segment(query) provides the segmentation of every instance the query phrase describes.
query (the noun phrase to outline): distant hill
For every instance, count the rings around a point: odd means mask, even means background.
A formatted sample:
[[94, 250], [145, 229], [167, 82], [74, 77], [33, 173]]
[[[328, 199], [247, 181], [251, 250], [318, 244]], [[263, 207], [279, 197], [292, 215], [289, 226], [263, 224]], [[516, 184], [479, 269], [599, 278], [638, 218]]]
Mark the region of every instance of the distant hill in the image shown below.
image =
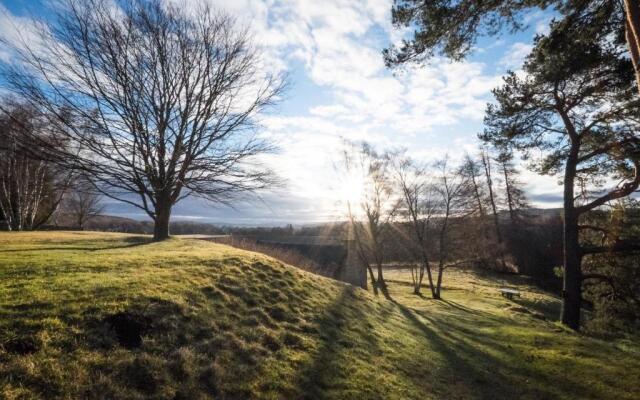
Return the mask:
[[[149, 233], [153, 231], [153, 225], [148, 221], [142, 221], [123, 217], [108, 215], [99, 215], [91, 218], [86, 222], [85, 230], [130, 233]], [[54, 222], [47, 226], [50, 229], [72, 229], [76, 228], [76, 222], [71, 214], [58, 213]]]
[[[261, 224], [254, 226], [246, 224], [240, 225], [211, 223], [179, 220], [171, 223], [171, 232], [176, 235], [187, 234], [198, 234], [215, 235], [236, 233], [240, 235], [256, 237], [265, 240], [283, 236], [290, 237], [294, 235], [294, 228], [291, 224], [268, 226]], [[129, 218], [110, 215], [100, 215], [89, 219], [85, 230], [130, 233], [153, 233], [153, 225], [151, 221], [142, 221]], [[328, 237], [340, 237], [344, 232], [343, 227], [347, 221], [333, 221], [335, 222], [306, 224], [296, 226], [295, 235], [305, 238], [299, 240], [307, 240], [306, 237], [319, 236]], [[536, 208], [526, 209], [526, 214], [532, 217], [550, 218], [559, 216], [563, 213], [561, 208], [550, 208], [546, 209]], [[70, 215], [61, 214], [57, 217], [56, 224], [49, 225], [48, 229], [73, 229], [75, 222]], [[502, 209], [499, 214], [501, 220], [509, 217], [508, 211]]]

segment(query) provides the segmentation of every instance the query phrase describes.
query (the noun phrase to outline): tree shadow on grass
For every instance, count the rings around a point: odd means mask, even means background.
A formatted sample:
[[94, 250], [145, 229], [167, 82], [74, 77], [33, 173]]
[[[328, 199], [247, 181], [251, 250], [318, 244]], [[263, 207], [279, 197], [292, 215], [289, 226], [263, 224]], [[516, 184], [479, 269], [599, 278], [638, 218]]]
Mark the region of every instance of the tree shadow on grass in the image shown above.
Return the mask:
[[[131, 238], [112, 240], [114, 241], [104, 240], [100, 241], [107, 244], [111, 243], [114, 245], [110, 245], [95, 247], [89, 245], [85, 246], [62, 246], [40, 247], [21, 249], [6, 249], [0, 250], [0, 253], [22, 253], [29, 252], [52, 251], [85, 251], [92, 252], [106, 250], [124, 249], [146, 245], [152, 243], [151, 238], [141, 237], [131, 237]], [[125, 244], [121, 244], [124, 240]]]
[[518, 298], [514, 298], [512, 301], [517, 304], [528, 309], [532, 310], [540, 315], [544, 316], [546, 320], [555, 321], [559, 320], [561, 304], [560, 300], [552, 299], [536, 299]]
[[[324, 399], [335, 398], [335, 393], [344, 393], [346, 386], [351, 386], [355, 390], [357, 383], [352, 381], [350, 370], [354, 361], [351, 350], [359, 352], [358, 357], [374, 356], [380, 352], [372, 326], [364, 312], [362, 299], [355, 294], [358, 289], [349, 286], [345, 286], [335, 300], [326, 310], [323, 317], [318, 321], [318, 330], [320, 334], [320, 344], [313, 357], [301, 371], [299, 375], [300, 379], [298, 386], [301, 393], [301, 398], [308, 399]], [[371, 379], [375, 378], [375, 370], [371, 371]]]
[[[436, 352], [442, 359], [443, 363], [430, 371], [436, 398], [494, 399], [501, 398], [557, 398], [559, 393], [571, 393], [578, 398], [595, 397], [591, 384], [577, 376], [572, 379], [569, 373], [559, 374], [552, 372], [555, 368], [538, 362], [553, 362], [538, 358], [531, 343], [539, 340], [535, 335], [513, 336], [514, 343], [510, 343], [505, 336], [494, 332], [498, 329], [512, 325], [525, 326], [507, 317], [502, 317], [470, 308], [448, 300], [441, 303], [447, 307], [451, 307], [453, 313], [443, 314], [413, 309], [391, 299], [400, 312], [424, 337], [426, 349]], [[556, 367], [561, 370], [564, 365]], [[427, 363], [434, 360], [424, 360]]]

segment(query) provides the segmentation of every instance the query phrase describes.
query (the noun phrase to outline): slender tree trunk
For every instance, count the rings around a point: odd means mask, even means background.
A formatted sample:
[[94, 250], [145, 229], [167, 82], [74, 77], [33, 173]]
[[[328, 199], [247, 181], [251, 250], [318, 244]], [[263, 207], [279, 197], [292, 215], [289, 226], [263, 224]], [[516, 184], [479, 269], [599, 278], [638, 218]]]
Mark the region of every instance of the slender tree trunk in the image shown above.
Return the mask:
[[417, 285], [417, 277], [418, 273], [416, 269], [412, 266], [411, 265], [410, 270], [411, 274], [412, 282], [414, 288], [414, 292], [415, 292]]
[[348, 210], [351, 229], [357, 248], [357, 253], [358, 257], [363, 264], [366, 268], [369, 274], [372, 288], [373, 288], [374, 295], [378, 295], [378, 289], [373, 270], [367, 258], [367, 254], [364, 247], [361, 236], [358, 230], [358, 226], [355, 221], [352, 211], [350, 203], [348, 203]]
[[424, 278], [425, 269], [424, 264], [420, 266], [418, 273], [419, 275], [417, 280], [417, 284], [414, 289], [414, 294], [420, 294], [421, 290], [422, 283]]
[[[446, 251], [445, 238], [446, 234], [441, 234], [440, 245], [440, 254], [438, 266], [438, 273], [436, 287], [432, 297], [435, 299], [441, 299], [441, 290], [442, 278], [444, 267], [445, 254], [443, 253]], [[445, 232], [445, 229], [442, 231]]]
[[515, 222], [515, 214], [513, 200], [512, 195], [512, 191], [508, 174], [507, 167], [506, 163], [504, 161], [501, 166], [502, 167], [505, 180], [505, 187], [507, 198], [507, 203], [509, 212], [510, 222], [512, 226]]
[[381, 290], [386, 290], [386, 284], [384, 280], [383, 273], [382, 263], [381, 262], [377, 262], [377, 281], [378, 285]]
[[636, 75], [636, 79], [639, 90], [640, 90], [640, 1], [636, 0], [624, 0], [625, 11], [626, 15], [625, 33], [632, 61]]
[[503, 246], [503, 242], [499, 222], [499, 218], [496, 204], [492, 185], [491, 168], [490, 159], [488, 154], [482, 153], [482, 159], [489, 192], [489, 196], [490, 202], [492, 209], [495, 228], [496, 236], [498, 243], [501, 263], [503, 270], [506, 270], [506, 266]]
[[379, 233], [375, 224], [371, 223], [371, 219], [369, 224], [370, 230], [372, 250], [377, 269], [377, 281], [378, 287], [384, 293], [386, 289], [386, 284], [384, 280], [382, 266], [383, 259], [382, 258], [382, 253], [381, 244], [379, 240]]
[[373, 270], [370, 265], [367, 265], [367, 269], [369, 272], [371, 283], [373, 289], [374, 295], [378, 295], [378, 288], [376, 280], [374, 275]]
[[480, 216], [482, 219], [485, 215], [484, 207], [483, 207], [478, 185], [477, 184], [474, 173], [472, 171], [471, 174], [472, 182], [474, 189], [474, 193], [476, 201], [478, 205], [478, 209], [480, 214]]
[[171, 205], [170, 201], [166, 195], [166, 199], [159, 197], [157, 202], [155, 215], [154, 226], [154, 232], [153, 241], [160, 241], [165, 240], [169, 238], [169, 225], [171, 210]]
[[579, 216], [575, 209], [574, 202], [574, 182], [575, 178], [579, 145], [574, 143], [572, 147], [566, 164], [564, 184], [564, 218], [563, 233], [564, 249], [563, 259], [564, 265], [563, 288], [563, 301], [561, 315], [561, 319], [562, 323], [577, 331], [580, 326], [580, 316], [582, 296], [581, 289], [582, 282], [581, 265], [581, 261], [582, 257], [579, 240], [578, 218]]
[[434, 293], [434, 299], [441, 299], [441, 288], [442, 278], [444, 267], [444, 261], [446, 257], [446, 251], [447, 245], [446, 241], [449, 210], [450, 205], [447, 205], [446, 214], [444, 218], [443, 225], [440, 231], [439, 250], [439, 254], [438, 273], [436, 287]]
[[426, 270], [429, 283], [429, 287], [433, 298], [434, 296], [435, 298], [435, 291], [432, 274], [428, 259], [423, 249], [423, 261], [424, 269]]
[[441, 297], [441, 286], [444, 267], [443, 260], [440, 260], [438, 268], [438, 272], [437, 283], [434, 295], [434, 299], [440, 299]]

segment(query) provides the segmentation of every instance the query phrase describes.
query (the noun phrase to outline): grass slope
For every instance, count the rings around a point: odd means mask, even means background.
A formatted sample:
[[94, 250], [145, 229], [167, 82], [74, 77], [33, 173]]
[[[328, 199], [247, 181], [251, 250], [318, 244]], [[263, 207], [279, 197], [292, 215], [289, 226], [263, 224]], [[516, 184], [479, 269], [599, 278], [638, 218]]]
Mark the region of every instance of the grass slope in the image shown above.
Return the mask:
[[[391, 299], [374, 298], [370, 293], [289, 267], [264, 256], [198, 240], [174, 239], [161, 243], [149, 243], [145, 237], [118, 234], [53, 232], [49, 233], [0, 233], [0, 398], [92, 398], [240, 399], [244, 398], [441, 399], [520, 399], [589, 398], [636, 399], [640, 397], [640, 346], [636, 340], [601, 341], [564, 330], [551, 320], [557, 313], [558, 300], [535, 290], [518, 277], [505, 281], [468, 272], [447, 272], [443, 302], [411, 295], [406, 272], [389, 272]], [[124, 342], [114, 326], [116, 318], [129, 318], [143, 330], [142, 344]], [[524, 298], [511, 303], [498, 296], [496, 287], [506, 283], [520, 286]]]

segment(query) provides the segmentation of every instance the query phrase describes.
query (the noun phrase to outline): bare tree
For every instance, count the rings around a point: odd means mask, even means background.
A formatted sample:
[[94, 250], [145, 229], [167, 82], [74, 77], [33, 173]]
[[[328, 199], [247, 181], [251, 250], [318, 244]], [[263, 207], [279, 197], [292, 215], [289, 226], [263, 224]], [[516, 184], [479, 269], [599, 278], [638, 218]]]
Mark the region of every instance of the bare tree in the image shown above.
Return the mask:
[[487, 217], [490, 213], [491, 204], [488, 200], [488, 190], [485, 177], [485, 173], [482, 162], [466, 153], [460, 168], [460, 173], [465, 181], [465, 186], [462, 196], [463, 207], [467, 209], [467, 217], [471, 218], [475, 223], [469, 224], [465, 230], [466, 241], [465, 247], [475, 260], [482, 262], [486, 262], [490, 260], [495, 252], [496, 243], [492, 234]]
[[46, 222], [58, 207], [73, 175], [73, 170], [63, 174], [47, 159], [46, 154], [50, 149], [63, 146], [54, 135], [46, 130], [46, 124], [37, 118], [35, 110], [23, 104], [6, 99], [0, 107], [2, 111], [0, 118], [0, 215], [4, 218], [7, 229], [16, 231], [36, 229]]
[[485, 175], [488, 191], [488, 196], [492, 211], [495, 232], [497, 241], [498, 251], [502, 268], [504, 270], [506, 270], [506, 266], [504, 252], [504, 245], [501, 231], [497, 206], [497, 199], [494, 191], [491, 158], [487, 149], [483, 147], [480, 152], [480, 156]]
[[470, 192], [468, 196], [474, 204], [470, 205], [473, 210], [474, 207], [482, 221], [486, 215], [486, 200], [485, 188], [482, 184], [480, 179], [483, 174], [477, 160], [473, 158], [468, 154], [466, 154], [462, 166], [461, 171], [468, 183]]
[[505, 149], [498, 154], [496, 161], [504, 179], [505, 200], [509, 213], [510, 221], [512, 225], [519, 221], [522, 216], [523, 210], [528, 207], [526, 196], [521, 187], [522, 183], [518, 180], [519, 172], [513, 164], [513, 153]]
[[270, 150], [270, 146], [256, 135], [257, 116], [269, 108], [283, 88], [283, 78], [262, 71], [260, 52], [253, 46], [248, 31], [240, 28], [232, 17], [212, 10], [202, 2], [194, 13], [161, 0], [134, 0], [115, 3], [101, 0], [64, 0], [54, 17], [39, 25], [37, 44], [25, 41], [13, 45], [14, 63], [4, 70], [8, 89], [54, 116], [50, 122], [59, 125], [73, 143], [79, 154], [58, 154], [59, 162], [72, 165], [90, 178], [94, 188], [106, 196], [140, 208], [155, 221], [154, 240], [163, 240], [169, 236], [169, 221], [173, 205], [191, 194], [211, 201], [230, 204], [237, 195], [269, 187], [274, 183], [274, 175], [256, 160], [256, 156]]
[[104, 206], [101, 195], [95, 191], [90, 183], [86, 182], [81, 183], [76, 185], [70, 193], [69, 193], [64, 201], [64, 208], [72, 217], [76, 227], [81, 230], [85, 229], [86, 222], [91, 218], [101, 214], [104, 210]]
[[[388, 230], [392, 219], [398, 207], [398, 203], [393, 191], [393, 184], [389, 175], [390, 159], [387, 154], [378, 154], [368, 143], [362, 143], [358, 146], [348, 143], [344, 155], [344, 162], [346, 173], [350, 175], [362, 185], [362, 192], [358, 200], [348, 199], [347, 206], [352, 232], [358, 248], [359, 256], [363, 263], [367, 267], [375, 293], [380, 289], [386, 294], [386, 284], [384, 280], [383, 268], [385, 241], [385, 234]], [[372, 265], [376, 267], [377, 275], [374, 279]]]
[[449, 237], [450, 223], [452, 218], [461, 213], [463, 209], [462, 205], [466, 182], [463, 175], [453, 170], [449, 165], [449, 159], [446, 157], [435, 164], [438, 171], [438, 181], [436, 184], [436, 189], [439, 195], [439, 206], [440, 214], [438, 219], [439, 249], [438, 271], [434, 297], [437, 299], [441, 298], [441, 290], [443, 275], [449, 255]]
[[406, 156], [399, 154], [394, 159], [394, 170], [399, 190], [402, 195], [402, 212], [412, 228], [412, 239], [415, 243], [415, 247], [418, 251], [418, 257], [420, 261], [420, 267], [417, 271], [412, 266], [411, 271], [414, 293], [419, 295], [424, 275], [426, 270], [431, 294], [436, 298], [436, 293], [431, 268], [429, 263], [430, 259], [428, 250], [429, 236], [432, 225], [432, 218], [436, 212], [437, 204], [435, 188], [429, 181], [429, 176], [425, 167], [420, 165]]

